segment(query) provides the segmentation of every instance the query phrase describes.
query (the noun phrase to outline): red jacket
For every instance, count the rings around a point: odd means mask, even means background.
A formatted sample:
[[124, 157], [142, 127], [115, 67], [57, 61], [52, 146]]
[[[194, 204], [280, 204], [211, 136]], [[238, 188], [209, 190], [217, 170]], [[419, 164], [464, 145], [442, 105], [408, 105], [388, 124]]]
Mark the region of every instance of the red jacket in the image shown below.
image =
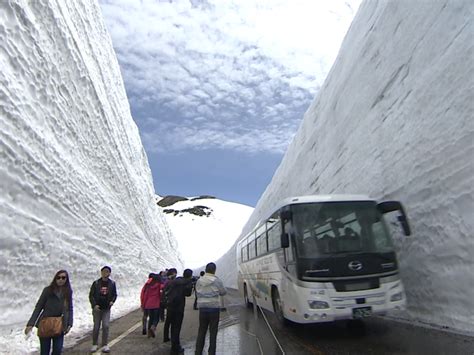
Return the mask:
[[150, 283], [154, 280], [150, 277], [143, 287], [141, 291], [141, 307], [144, 309], [155, 309], [160, 308], [161, 295], [162, 285], [159, 281], [152, 284]]

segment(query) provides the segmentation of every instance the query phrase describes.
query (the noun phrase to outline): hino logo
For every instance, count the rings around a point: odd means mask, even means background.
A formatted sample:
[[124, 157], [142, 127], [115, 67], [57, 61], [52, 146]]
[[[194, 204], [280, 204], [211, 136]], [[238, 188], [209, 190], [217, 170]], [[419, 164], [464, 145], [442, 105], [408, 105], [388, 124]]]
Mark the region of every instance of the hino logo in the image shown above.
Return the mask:
[[353, 270], [354, 271], [358, 271], [362, 269], [363, 267], [362, 263], [359, 261], [350, 261], [348, 265], [349, 269]]

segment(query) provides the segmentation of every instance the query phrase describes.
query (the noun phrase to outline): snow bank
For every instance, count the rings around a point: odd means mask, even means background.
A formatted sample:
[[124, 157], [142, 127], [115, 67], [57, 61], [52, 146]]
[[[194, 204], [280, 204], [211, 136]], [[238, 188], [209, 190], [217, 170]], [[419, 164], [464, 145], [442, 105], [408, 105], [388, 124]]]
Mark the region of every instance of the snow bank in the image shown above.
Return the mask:
[[474, 168], [473, 164], [474, 148], [473, 100], [474, 94], [473, 26], [472, 22], [473, 2], [466, 1], [367, 1], [362, 4], [343, 43], [338, 57], [321, 91], [306, 113], [300, 128], [244, 230], [246, 232], [281, 199], [294, 195], [333, 193], [361, 193], [380, 199], [400, 199], [405, 205], [411, 221], [413, 236], [406, 238], [395, 236], [408, 299], [408, 318], [470, 332], [474, 331], [474, 241]]
[[[213, 198], [190, 198], [189, 200], [177, 202], [170, 206], [164, 207], [163, 210], [168, 211], [165, 215], [166, 219], [178, 242], [178, 247], [185, 263], [185, 267], [202, 270], [205, 265], [209, 262], [214, 262], [228, 251], [235, 242], [241, 232], [242, 228], [253, 211], [253, 208], [245, 205], [221, 200]], [[236, 275], [235, 265], [235, 261], [230, 264], [232, 273]], [[204, 215], [198, 215], [195, 213], [207, 213]], [[217, 274], [221, 276], [221, 269]]]
[[118, 64], [97, 3], [93, 1], [18, 1], [0, 2], [0, 167], [0, 348], [7, 353], [23, 353], [39, 345], [36, 337], [25, 342], [21, 333], [44, 286], [50, 283], [55, 271], [64, 268], [70, 272], [75, 299], [75, 323], [72, 336], [66, 337], [66, 343], [73, 341], [74, 336], [91, 328], [91, 318], [87, 295], [91, 282], [99, 276], [99, 268], [106, 264], [112, 266], [112, 278], [117, 281], [119, 297], [112, 313], [117, 316], [137, 306], [139, 291], [148, 273], [171, 264], [181, 266], [182, 262], [176, 252], [176, 242], [155, 202], [151, 174], [136, 126], [132, 119]]

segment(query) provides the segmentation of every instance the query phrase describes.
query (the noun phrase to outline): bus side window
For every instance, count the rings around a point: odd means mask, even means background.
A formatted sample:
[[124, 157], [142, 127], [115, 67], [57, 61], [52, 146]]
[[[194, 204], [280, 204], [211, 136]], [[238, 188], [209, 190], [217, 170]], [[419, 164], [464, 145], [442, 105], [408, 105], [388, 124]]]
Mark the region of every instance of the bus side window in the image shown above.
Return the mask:
[[278, 220], [275, 222], [267, 222], [268, 234], [268, 250], [271, 251], [279, 248], [280, 246], [281, 225]]
[[246, 244], [243, 248], [242, 246], [241, 252], [242, 258], [242, 262], [244, 262], [248, 260], [248, 249]]
[[256, 245], [255, 240], [253, 240], [249, 243], [248, 247], [249, 259], [252, 259], [256, 257]]
[[257, 238], [257, 256], [259, 256], [265, 254], [267, 251], [267, 240], [266, 233], [263, 234]]

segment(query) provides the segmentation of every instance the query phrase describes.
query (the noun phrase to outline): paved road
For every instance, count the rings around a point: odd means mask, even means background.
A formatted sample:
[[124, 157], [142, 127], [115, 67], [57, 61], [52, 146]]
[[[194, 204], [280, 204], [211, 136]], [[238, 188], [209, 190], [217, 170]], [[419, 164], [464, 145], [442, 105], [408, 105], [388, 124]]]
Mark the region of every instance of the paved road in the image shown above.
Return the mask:
[[300, 325], [295, 324], [285, 327], [278, 324], [274, 317], [269, 316], [268, 320], [283, 348], [287, 354], [347, 354], [355, 355], [386, 354], [407, 354], [420, 355], [424, 354], [469, 355], [474, 355], [474, 338], [446, 332], [393, 321], [382, 318], [370, 318], [362, 323], [346, 322], [338, 322], [330, 324]]
[[[222, 313], [218, 336], [218, 354], [226, 355], [293, 354], [444, 354], [474, 354], [474, 338], [431, 329], [424, 328], [380, 318], [371, 318], [363, 323], [353, 323], [348, 326], [346, 321], [332, 324], [300, 325], [280, 326], [272, 313], [258, 311], [256, 316], [252, 309], [246, 308], [235, 290], [231, 290], [226, 300], [227, 311]], [[149, 339], [141, 334], [141, 312], [137, 310], [111, 323], [110, 342], [112, 354], [170, 354], [170, 344], [162, 342], [162, 322], [158, 327], [157, 338]], [[192, 310], [192, 298], [187, 303], [181, 336], [182, 345], [185, 349], [185, 354], [194, 354], [194, 345], [198, 324], [198, 312]], [[86, 354], [91, 347], [90, 334], [74, 348], [65, 350], [64, 354]]]
[[[125, 316], [112, 322], [110, 327], [109, 344], [112, 354], [170, 354], [170, 342], [163, 343], [163, 323], [159, 322], [156, 338], [148, 338], [142, 335], [141, 320], [142, 313], [139, 309]], [[221, 313], [217, 345], [219, 354], [233, 355], [246, 354], [261, 354], [257, 339], [254, 334], [240, 326], [240, 313], [250, 319], [253, 317], [251, 313], [247, 313], [235, 290], [230, 290], [227, 300], [227, 311]], [[185, 349], [185, 354], [194, 354], [195, 341], [198, 327], [198, 312], [191, 309], [194, 298], [190, 296], [186, 303], [185, 315], [181, 332], [181, 344]], [[63, 354], [88, 354], [91, 347], [91, 334], [87, 334], [76, 346], [64, 350]], [[208, 345], [206, 342], [206, 350]]]

